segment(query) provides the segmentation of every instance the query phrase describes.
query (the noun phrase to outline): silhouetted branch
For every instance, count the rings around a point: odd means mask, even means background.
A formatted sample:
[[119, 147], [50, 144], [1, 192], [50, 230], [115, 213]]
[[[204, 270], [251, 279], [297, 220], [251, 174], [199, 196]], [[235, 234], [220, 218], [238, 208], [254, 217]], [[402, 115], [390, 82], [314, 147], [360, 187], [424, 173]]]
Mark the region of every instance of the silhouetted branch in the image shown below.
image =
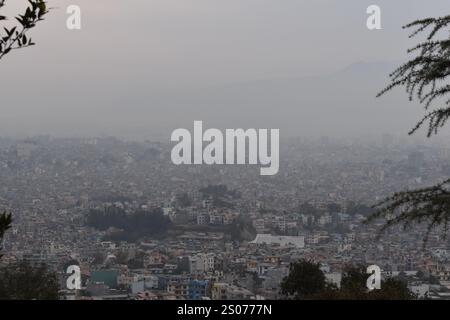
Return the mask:
[[[424, 116], [412, 129], [408, 134], [413, 134], [426, 123], [428, 124], [427, 138], [437, 133], [446, 123], [450, 116], [450, 86], [448, 82], [450, 73], [450, 37], [447, 33], [447, 38], [441, 39], [435, 39], [440, 31], [449, 31], [450, 21], [450, 15], [439, 18], [431, 18], [414, 21], [403, 28], [416, 28], [410, 36], [412, 38], [430, 28], [431, 30], [427, 36], [425, 41], [408, 50], [409, 54], [417, 54], [417, 56], [402, 65], [390, 74], [391, 83], [376, 96], [380, 96], [396, 87], [405, 87], [411, 101], [415, 98], [422, 104], [427, 112]], [[416, 223], [427, 223], [427, 231], [424, 241], [425, 245], [432, 230], [436, 227], [442, 227], [446, 234], [450, 215], [450, 179], [435, 186], [411, 191], [397, 192], [374, 206], [378, 210], [367, 219], [367, 223], [378, 218], [385, 218], [386, 222], [380, 230], [380, 234], [394, 225], [402, 225], [406, 229]], [[433, 108], [442, 98], [441, 105]]]
[[[7, 213], [6, 211], [1, 214], [0, 215], [0, 252], [2, 248], [2, 246], [3, 238], [5, 233], [11, 226], [12, 221], [12, 217], [11, 213]], [[2, 255], [0, 253], [0, 259]]]
[[380, 233], [395, 225], [402, 225], [406, 229], [410, 227], [415, 223], [427, 223], [428, 225], [424, 241], [428, 240], [429, 233], [436, 227], [441, 226], [444, 230], [444, 234], [447, 232], [450, 215], [450, 179], [435, 186], [409, 191], [398, 192], [380, 202], [373, 207], [379, 209], [366, 220], [370, 222], [378, 218], [382, 218], [386, 219], [386, 223], [380, 228]]
[[[26, 32], [35, 27], [38, 22], [43, 20], [44, 17], [48, 12], [45, 0], [29, 0], [30, 6], [26, 9], [25, 13], [15, 18], [15, 19], [20, 25], [8, 28], [4, 27], [3, 29], [5, 33], [0, 35], [0, 59], [13, 50], [16, 49], [28, 47], [34, 45], [34, 44], [31, 38], [27, 37]], [[4, 0], [0, 0], [0, 8], [4, 7]], [[6, 17], [0, 15], [0, 21], [5, 21]]]
[[[391, 83], [376, 96], [380, 96], [396, 87], [405, 87], [411, 101], [416, 98], [424, 107], [428, 111], [439, 98], [443, 98], [450, 93], [450, 86], [448, 83], [448, 78], [450, 74], [450, 37], [442, 39], [436, 39], [438, 33], [450, 25], [450, 15], [440, 18], [431, 18], [415, 21], [403, 27], [408, 28], [418, 27], [409, 37], [414, 37], [431, 26], [431, 30], [427, 37], [427, 40], [408, 50], [408, 54], [417, 54], [417, 56], [400, 66], [390, 74]], [[417, 131], [423, 124], [428, 123], [428, 128], [427, 137], [437, 133], [441, 127], [443, 127], [450, 116], [450, 98], [448, 100], [441, 102], [441, 106], [435, 110], [428, 112], [416, 125], [408, 134], [411, 134]]]

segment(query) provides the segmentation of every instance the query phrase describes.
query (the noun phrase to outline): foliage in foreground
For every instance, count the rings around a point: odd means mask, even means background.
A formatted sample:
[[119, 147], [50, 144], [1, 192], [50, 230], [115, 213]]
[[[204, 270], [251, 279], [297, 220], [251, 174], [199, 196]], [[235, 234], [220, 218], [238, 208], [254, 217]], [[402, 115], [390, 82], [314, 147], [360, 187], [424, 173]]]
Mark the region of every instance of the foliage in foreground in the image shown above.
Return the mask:
[[18, 261], [20, 262], [11, 263], [0, 267], [0, 300], [55, 300], [59, 298], [59, 283], [56, 274], [52, 272], [44, 265], [34, 266], [26, 261]]
[[[30, 37], [27, 36], [27, 32], [31, 29], [35, 27], [38, 22], [42, 21], [48, 12], [45, 0], [29, 0], [29, 6], [23, 14], [17, 16], [15, 19], [19, 24], [10, 28], [4, 27], [3, 29], [4, 33], [0, 33], [0, 60], [9, 53], [14, 50], [31, 46], [35, 44]], [[0, 27], [2, 22], [7, 21], [7, 17], [0, 14]], [[0, 0], [0, 10], [5, 4], [4, 0]]]
[[[416, 28], [410, 36], [411, 38], [430, 30], [423, 42], [408, 50], [409, 54], [415, 55], [412, 59], [398, 67], [390, 76], [392, 82], [377, 95], [380, 96], [397, 87], [404, 87], [411, 101], [415, 99], [424, 106], [425, 114], [421, 120], [413, 127], [409, 134], [413, 134], [419, 129], [426, 125], [428, 138], [435, 135], [447, 122], [450, 116], [450, 85], [449, 81], [450, 71], [450, 15], [438, 18], [430, 18], [414, 21], [403, 28]], [[386, 222], [381, 229], [380, 233], [395, 225], [401, 225], [406, 229], [417, 223], [426, 223], [428, 228], [424, 241], [425, 245], [431, 231], [436, 227], [442, 227], [445, 235], [448, 228], [448, 222], [450, 215], [450, 179], [431, 187], [414, 190], [409, 190], [396, 193], [375, 205], [376, 212], [370, 216], [367, 223], [379, 218], [385, 218]]]
[[[10, 227], [11, 229], [12, 217], [11, 213], [5, 211], [1, 214], [0, 215], [0, 251], [1, 251], [2, 247], [3, 239], [5, 233]], [[1, 253], [0, 254], [0, 258], [2, 257]]]
[[292, 299], [325, 300], [413, 300], [418, 298], [409, 290], [405, 282], [398, 279], [392, 278], [382, 281], [381, 285], [381, 289], [369, 291], [366, 286], [366, 281], [369, 276], [362, 266], [350, 266], [345, 269], [342, 275], [341, 284], [340, 288], [327, 280], [324, 273], [320, 268], [320, 264], [306, 260], [301, 260], [291, 264], [289, 275], [282, 280], [281, 287], [281, 293], [287, 297]]

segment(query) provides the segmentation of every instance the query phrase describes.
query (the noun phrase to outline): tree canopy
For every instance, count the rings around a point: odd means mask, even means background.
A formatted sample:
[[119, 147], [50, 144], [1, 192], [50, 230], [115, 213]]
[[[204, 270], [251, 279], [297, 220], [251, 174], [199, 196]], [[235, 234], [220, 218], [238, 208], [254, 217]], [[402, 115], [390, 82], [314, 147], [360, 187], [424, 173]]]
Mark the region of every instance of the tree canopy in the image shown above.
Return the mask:
[[0, 267], [0, 300], [29, 300], [33, 299], [42, 300], [55, 300], [59, 298], [59, 283], [56, 274], [48, 269], [47, 266], [43, 265], [35, 266], [26, 261], [21, 261], [9, 264]]
[[[407, 29], [414, 29], [410, 36], [411, 38], [425, 34], [425, 40], [408, 50], [408, 54], [413, 55], [411, 59], [397, 68], [394, 72], [390, 74], [391, 83], [377, 95], [380, 96], [397, 87], [405, 88], [410, 100], [416, 100], [423, 105], [425, 112], [424, 116], [411, 130], [408, 134], [412, 134], [425, 125], [427, 132], [427, 137], [435, 136], [446, 123], [450, 116], [450, 85], [449, 81], [450, 71], [450, 15], [442, 17], [417, 20], [403, 27]], [[406, 229], [417, 223], [426, 223], [428, 227], [424, 240], [425, 244], [431, 231], [436, 227], [442, 227], [445, 235], [448, 228], [450, 213], [450, 178], [436, 185], [421, 189], [398, 192], [376, 204], [376, 212], [369, 217], [368, 222], [372, 221], [378, 218], [385, 218], [386, 222], [381, 229], [380, 233], [392, 226], [401, 224]]]
[[124, 241], [135, 241], [147, 237], [162, 237], [166, 235], [166, 233], [171, 225], [170, 219], [166, 216], [164, 216], [162, 211], [160, 208], [156, 208], [145, 211], [146, 210], [137, 210], [131, 213], [127, 213], [123, 209], [113, 206], [103, 209], [105, 210], [95, 209], [91, 209], [88, 213], [86, 224], [100, 230], [107, 230], [114, 227], [117, 231], [105, 237], [110, 240]]
[[[3, 239], [5, 232], [11, 227], [12, 219], [12, 214], [5, 211], [1, 214], [0, 215], [0, 250], [1, 251], [2, 247]], [[0, 258], [2, 257], [1, 252], [0, 252]]]
[[282, 280], [281, 287], [281, 293], [290, 298], [297, 299], [326, 300], [414, 300], [418, 297], [408, 289], [406, 282], [395, 278], [389, 278], [382, 281], [380, 289], [369, 291], [366, 286], [366, 282], [369, 276], [365, 271], [364, 266], [348, 266], [343, 269], [340, 287], [326, 279], [324, 272], [320, 268], [320, 264], [307, 260], [300, 260], [291, 264], [289, 275]]
[[320, 269], [320, 264], [307, 260], [301, 260], [291, 264], [288, 276], [284, 278], [281, 284], [281, 292], [285, 295], [292, 297], [295, 299], [307, 299], [315, 296], [325, 291], [327, 287], [327, 282], [324, 274]]

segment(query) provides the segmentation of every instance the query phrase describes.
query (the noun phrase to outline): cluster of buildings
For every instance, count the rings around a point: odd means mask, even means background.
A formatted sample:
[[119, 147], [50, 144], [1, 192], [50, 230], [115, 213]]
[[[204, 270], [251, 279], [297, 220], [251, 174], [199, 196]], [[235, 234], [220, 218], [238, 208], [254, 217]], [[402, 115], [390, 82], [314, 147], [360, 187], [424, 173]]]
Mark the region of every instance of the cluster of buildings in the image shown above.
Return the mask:
[[[24, 259], [34, 264], [44, 263], [60, 275], [62, 294], [68, 299], [281, 299], [280, 283], [288, 273], [290, 264], [303, 258], [320, 262], [327, 279], [339, 285], [343, 268], [349, 264], [376, 265], [381, 267], [384, 277], [403, 277], [413, 291], [421, 297], [441, 299], [450, 298], [450, 248], [448, 240], [438, 231], [431, 232], [426, 249], [421, 248], [426, 226], [418, 226], [409, 231], [393, 228], [377, 240], [376, 236], [382, 221], [369, 224], [364, 223], [372, 204], [395, 191], [431, 185], [450, 175], [450, 150], [443, 145], [420, 146], [416, 144], [396, 143], [384, 138], [381, 143], [342, 141], [294, 139], [281, 142], [280, 171], [276, 176], [260, 176], [258, 166], [176, 166], [170, 162], [170, 145], [156, 142], [125, 142], [112, 138], [92, 139], [38, 137], [25, 141], [0, 138], [0, 209], [13, 212], [14, 223], [4, 239], [4, 256], [0, 263]], [[145, 236], [133, 242], [111, 240], [114, 229], [97, 230], [86, 222], [89, 210], [116, 206], [131, 215], [136, 211], [160, 208], [171, 224], [166, 233], [157, 237]], [[80, 265], [82, 276], [82, 289], [73, 291], [66, 288], [67, 265]]]

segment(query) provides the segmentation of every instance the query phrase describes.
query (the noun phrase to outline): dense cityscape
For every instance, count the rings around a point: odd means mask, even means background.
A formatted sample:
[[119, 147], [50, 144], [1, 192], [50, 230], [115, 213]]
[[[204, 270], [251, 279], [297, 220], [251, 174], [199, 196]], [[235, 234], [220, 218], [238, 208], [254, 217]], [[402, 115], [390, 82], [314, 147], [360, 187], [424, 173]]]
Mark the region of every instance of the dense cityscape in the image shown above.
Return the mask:
[[[39, 136], [23, 140], [4, 138], [0, 139], [0, 208], [13, 213], [13, 225], [4, 237], [1, 265], [24, 260], [36, 265], [44, 264], [58, 274], [62, 299], [130, 299], [135, 300], [212, 299], [284, 299], [279, 285], [288, 274], [290, 263], [304, 259], [318, 262], [328, 281], [340, 286], [343, 268], [348, 264], [367, 266], [375, 264], [381, 268], [383, 278], [400, 277], [419, 298], [445, 299], [450, 297], [450, 258], [449, 244], [441, 230], [433, 230], [424, 246], [425, 226], [416, 226], [410, 231], [395, 227], [377, 237], [382, 221], [366, 223], [366, 219], [374, 210], [371, 206], [396, 191], [432, 185], [450, 175], [450, 148], [444, 143], [415, 143], [386, 134], [372, 140], [342, 139], [323, 137], [319, 139], [293, 138], [281, 140], [279, 174], [272, 176], [259, 176], [259, 166], [207, 165], [175, 166], [170, 160], [171, 144], [166, 142], [126, 142], [113, 137], [95, 138], [58, 138]], [[79, 265], [82, 276], [81, 290], [68, 290], [66, 286], [66, 270], [69, 265]]]

